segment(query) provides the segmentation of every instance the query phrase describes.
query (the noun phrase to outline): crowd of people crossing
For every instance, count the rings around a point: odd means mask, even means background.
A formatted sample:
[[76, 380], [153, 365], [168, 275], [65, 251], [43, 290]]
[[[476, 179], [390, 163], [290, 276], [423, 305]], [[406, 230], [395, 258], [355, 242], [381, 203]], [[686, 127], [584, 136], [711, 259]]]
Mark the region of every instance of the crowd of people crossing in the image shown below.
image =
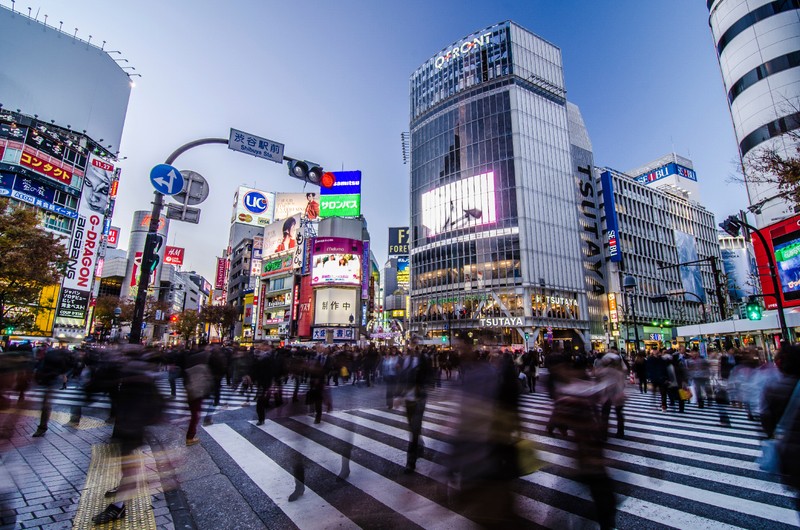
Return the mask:
[[[452, 453], [446, 463], [466, 514], [486, 527], [510, 528], [521, 525], [513, 509], [512, 481], [526, 471], [520, 468], [518, 442], [525, 438], [518, 417], [518, 400], [521, 393], [545, 391], [553, 403], [547, 434], [566, 437], [576, 444], [579, 464], [578, 478], [589, 487], [601, 528], [613, 528], [615, 516], [614, 484], [606, 470], [603, 449], [609, 434], [625, 440], [625, 391], [652, 394], [654, 411], [690, 414], [693, 409], [718, 408], [720, 425], [730, 425], [729, 407], [741, 407], [752, 422], [760, 422], [766, 438], [780, 437], [784, 447], [794, 450], [800, 445], [800, 416], [793, 395], [800, 373], [800, 349], [786, 347], [769, 363], [762, 350], [729, 348], [703, 356], [697, 349], [659, 349], [627, 355], [612, 349], [607, 352], [570, 352], [563, 349], [516, 351], [496, 347], [476, 348], [465, 345], [450, 349], [413, 345], [403, 348], [318, 345], [312, 348], [258, 344], [252, 347], [217, 345], [164, 349], [126, 345], [65, 349], [48, 343], [35, 347], [23, 345], [3, 353], [0, 368], [0, 406], [3, 410], [26, 403], [26, 394], [34, 384], [42, 388], [40, 423], [33, 438], [47, 434], [53, 392], [70, 385], [83, 390], [83, 404], [71, 406], [71, 424], [79, 423], [83, 406], [91, 406], [97, 395], [107, 394], [111, 404], [109, 422], [114, 422], [113, 438], [120, 443], [123, 457], [144, 443], [144, 431], [162, 419], [165, 400], [177, 399], [180, 384], [191, 416], [185, 433], [186, 446], [199, 444], [198, 430], [205, 404], [204, 425], [213, 424], [213, 414], [222, 404], [222, 387], [254, 403], [256, 426], [264, 425], [270, 407], [307, 406], [317, 425], [333, 407], [331, 389], [344, 385], [382, 386], [380, 407], [404, 413], [409, 433], [405, 471], [412, 474], [425, 449], [422, 426], [430, 391], [446, 383], [448, 395], [461, 405]], [[125, 517], [125, 500], [134, 493], [135, 472], [124, 468], [120, 485], [109, 492], [117, 500], [95, 518], [99, 524]], [[798, 465], [788, 459], [783, 472], [788, 486], [800, 487]], [[289, 501], [299, 501], [305, 488], [303, 465], [294, 470], [297, 486]], [[162, 396], [155, 381], [160, 377], [168, 379], [170, 396]], [[2, 433], [8, 437], [14, 428], [5, 422]]]

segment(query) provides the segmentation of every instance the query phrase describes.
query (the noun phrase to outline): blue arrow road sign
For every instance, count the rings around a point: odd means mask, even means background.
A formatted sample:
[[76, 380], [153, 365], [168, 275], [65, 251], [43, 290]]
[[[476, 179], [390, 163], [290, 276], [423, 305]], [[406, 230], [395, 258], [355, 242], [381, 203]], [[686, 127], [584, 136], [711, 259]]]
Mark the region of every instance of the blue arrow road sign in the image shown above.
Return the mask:
[[172, 166], [167, 164], [158, 164], [151, 170], [150, 177], [151, 182], [156, 191], [165, 195], [173, 195], [182, 191], [184, 184], [184, 180], [179, 170]]

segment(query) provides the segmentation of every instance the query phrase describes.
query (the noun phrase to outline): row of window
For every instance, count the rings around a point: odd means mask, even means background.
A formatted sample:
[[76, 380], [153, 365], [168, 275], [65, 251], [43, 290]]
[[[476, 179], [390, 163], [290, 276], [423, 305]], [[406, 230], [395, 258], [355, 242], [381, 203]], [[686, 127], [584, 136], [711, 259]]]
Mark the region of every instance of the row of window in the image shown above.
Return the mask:
[[789, 11], [800, 8], [800, 0], [777, 0], [761, 6], [748, 13], [732, 24], [723, 34], [718, 41], [717, 46], [717, 52], [721, 55], [726, 46], [737, 36], [753, 25], [772, 16]]
[[796, 51], [791, 53], [775, 58], [762, 64], [746, 73], [737, 81], [732, 86], [728, 93], [729, 104], [732, 104], [735, 98], [751, 86], [763, 79], [767, 77], [800, 65], [800, 51]]

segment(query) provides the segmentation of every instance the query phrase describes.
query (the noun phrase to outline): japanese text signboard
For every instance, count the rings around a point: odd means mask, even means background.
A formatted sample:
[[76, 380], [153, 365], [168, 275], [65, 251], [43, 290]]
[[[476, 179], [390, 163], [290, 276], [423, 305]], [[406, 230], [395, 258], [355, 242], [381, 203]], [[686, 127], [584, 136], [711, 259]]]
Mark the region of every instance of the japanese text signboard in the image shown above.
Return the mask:
[[284, 145], [276, 142], [241, 131], [231, 128], [228, 144], [229, 149], [269, 160], [278, 163], [283, 163]]

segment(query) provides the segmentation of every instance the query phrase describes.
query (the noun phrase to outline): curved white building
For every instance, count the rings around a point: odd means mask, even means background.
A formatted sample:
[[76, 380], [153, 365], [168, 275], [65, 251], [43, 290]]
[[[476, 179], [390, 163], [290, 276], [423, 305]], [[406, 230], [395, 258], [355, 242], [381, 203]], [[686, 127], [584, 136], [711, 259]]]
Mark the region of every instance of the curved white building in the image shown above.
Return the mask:
[[[739, 148], [748, 175], [748, 157], [752, 157], [762, 148], [775, 148], [784, 154], [795, 154], [796, 141], [786, 132], [800, 130], [800, 0], [707, 0], [710, 25], [726, 91]], [[775, 187], [747, 181], [749, 202], [754, 206], [766, 201], [760, 209], [753, 207], [758, 227], [765, 226], [795, 213], [792, 206], [781, 199], [769, 200], [779, 193]]]

